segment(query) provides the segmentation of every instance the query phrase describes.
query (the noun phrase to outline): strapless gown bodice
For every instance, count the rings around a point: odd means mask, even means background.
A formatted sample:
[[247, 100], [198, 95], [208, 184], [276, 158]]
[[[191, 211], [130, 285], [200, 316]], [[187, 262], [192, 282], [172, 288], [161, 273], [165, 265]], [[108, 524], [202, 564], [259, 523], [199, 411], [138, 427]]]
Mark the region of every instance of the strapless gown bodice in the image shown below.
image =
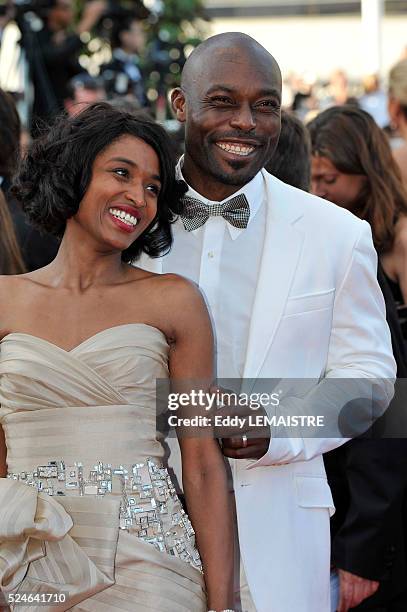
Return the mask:
[[168, 345], [162, 332], [150, 326], [132, 324], [110, 328], [93, 336], [70, 351], [66, 351], [45, 340], [27, 334], [13, 333], [2, 339], [0, 369], [0, 419], [10, 445], [8, 449], [8, 470], [13, 473], [32, 468], [52, 458], [63, 457], [66, 462], [79, 461], [92, 464], [97, 460], [113, 463], [130, 463], [149, 456], [161, 458], [163, 451], [156, 433], [156, 378], [168, 378]]
[[[92, 336], [69, 352], [43, 339], [25, 333], [11, 333], [4, 337], [0, 346], [0, 423], [6, 436], [8, 475], [32, 473], [53, 461], [65, 466], [80, 465], [85, 475], [98, 464], [113, 468], [123, 467], [131, 477], [135, 465], [144, 466], [148, 460], [159, 470], [164, 451], [156, 426], [156, 379], [168, 378], [168, 345], [164, 334], [156, 328], [142, 324], [129, 324], [110, 328]], [[3, 481], [3, 500], [0, 486], [0, 516], [6, 507], [3, 503], [10, 499], [10, 487], [14, 486], [14, 512], [21, 512], [21, 504], [25, 505], [28, 528], [17, 530], [10, 527], [11, 506], [8, 502], [8, 527], [0, 530], [0, 558], [16, 554], [14, 538], [27, 534], [26, 551], [20, 552], [20, 570], [0, 570], [0, 583], [3, 590], [34, 589], [44, 592], [59, 581], [70, 594], [69, 605], [48, 609], [114, 610], [119, 597], [121, 609], [133, 611], [188, 612], [206, 610], [202, 574], [179, 556], [162, 552], [136, 535], [133, 530], [120, 530], [120, 517], [123, 511], [122, 492], [112, 489], [111, 494], [99, 496], [85, 495], [77, 487], [67, 491], [62, 482], [52, 486], [53, 498], [45, 494], [47, 481], [41, 490], [9, 478]], [[170, 507], [154, 494], [147, 493], [154, 508], [180, 516], [182, 508], [173, 496]], [[48, 533], [33, 537], [33, 529], [41, 520], [37, 513], [46, 509]], [[76, 575], [64, 575], [58, 564], [66, 568], [68, 557]], [[39, 540], [40, 547], [34, 552], [33, 540]], [[47, 543], [45, 556], [40, 551], [43, 542]], [[51, 530], [58, 525], [58, 536]], [[29, 516], [29, 498], [33, 507]], [[59, 551], [52, 545], [57, 539]], [[168, 529], [168, 522], [161, 523]]]

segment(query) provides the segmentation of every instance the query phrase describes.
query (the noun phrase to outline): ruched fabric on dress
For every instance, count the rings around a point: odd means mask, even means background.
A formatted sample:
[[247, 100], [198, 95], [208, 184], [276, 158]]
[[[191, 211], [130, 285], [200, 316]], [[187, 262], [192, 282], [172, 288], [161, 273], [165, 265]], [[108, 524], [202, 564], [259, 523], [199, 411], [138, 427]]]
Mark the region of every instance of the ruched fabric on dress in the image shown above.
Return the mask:
[[[66, 351], [45, 340], [27, 334], [11, 333], [0, 342], [0, 421], [6, 436], [8, 472], [15, 473], [32, 470], [53, 460], [63, 460], [68, 465], [81, 461], [86, 471], [98, 461], [115, 465], [133, 464], [149, 457], [161, 461], [164, 453], [156, 428], [156, 378], [168, 378], [168, 346], [164, 335], [157, 329], [140, 323], [114, 327], [96, 334], [70, 351]], [[100, 498], [78, 495], [74, 490], [65, 496], [51, 497], [21, 482], [9, 479], [0, 479], [0, 584], [3, 592], [68, 593], [67, 603], [41, 607], [42, 611], [67, 610], [98, 612], [121, 610], [132, 612], [205, 612], [206, 600], [202, 574], [186, 562], [159, 551], [130, 532], [119, 529], [120, 496], [113, 494]], [[21, 610], [37, 609], [26, 605]]]

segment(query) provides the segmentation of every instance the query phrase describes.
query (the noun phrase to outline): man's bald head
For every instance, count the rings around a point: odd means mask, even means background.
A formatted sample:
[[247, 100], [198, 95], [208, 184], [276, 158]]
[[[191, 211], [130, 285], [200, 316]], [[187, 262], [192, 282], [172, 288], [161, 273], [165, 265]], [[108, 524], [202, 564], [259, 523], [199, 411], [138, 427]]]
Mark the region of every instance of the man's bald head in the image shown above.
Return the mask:
[[208, 62], [212, 63], [233, 61], [234, 58], [241, 57], [246, 57], [247, 61], [254, 64], [258, 63], [263, 66], [266, 66], [282, 79], [278, 64], [275, 59], [263, 46], [250, 36], [246, 34], [238, 32], [228, 32], [212, 36], [200, 44], [192, 53], [187, 60], [182, 71], [181, 87], [186, 91], [190, 90], [199, 80], [204, 69], [208, 67]]
[[172, 104], [178, 120], [185, 123], [185, 142], [184, 177], [198, 192], [214, 200], [221, 200], [251, 180], [259, 171], [270, 157], [277, 143], [280, 129], [281, 75], [277, 62], [264, 47], [246, 34], [232, 32], [211, 37], [196, 48], [184, 66], [181, 88], [175, 89], [172, 94]]

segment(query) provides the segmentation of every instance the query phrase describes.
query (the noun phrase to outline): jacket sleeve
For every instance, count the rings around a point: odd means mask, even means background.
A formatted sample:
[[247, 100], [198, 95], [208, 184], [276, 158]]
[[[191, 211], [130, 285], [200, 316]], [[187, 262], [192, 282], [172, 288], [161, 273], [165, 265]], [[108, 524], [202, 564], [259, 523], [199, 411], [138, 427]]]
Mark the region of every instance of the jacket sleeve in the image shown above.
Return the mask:
[[290, 427], [285, 431], [271, 424], [271, 438], [268, 452], [256, 462], [249, 465], [248, 469], [269, 465], [273, 465], [307, 460], [338, 447], [351, 438], [361, 434], [385, 411], [392, 397], [396, 369], [392, 351], [390, 335], [385, 316], [384, 300], [377, 281], [377, 256], [372, 242], [370, 226], [365, 222], [360, 222], [360, 230], [343, 278], [337, 286], [334, 305], [330, 340], [324, 378], [319, 381], [302, 397], [297, 394], [281, 398], [280, 405], [266, 408], [269, 417], [286, 417], [292, 415], [324, 415], [324, 427]]

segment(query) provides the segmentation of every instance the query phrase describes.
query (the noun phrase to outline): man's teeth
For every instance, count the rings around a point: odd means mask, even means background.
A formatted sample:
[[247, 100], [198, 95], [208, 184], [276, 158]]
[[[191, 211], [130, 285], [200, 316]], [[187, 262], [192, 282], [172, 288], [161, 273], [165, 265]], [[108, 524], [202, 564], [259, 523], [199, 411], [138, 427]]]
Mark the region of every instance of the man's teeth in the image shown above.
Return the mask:
[[132, 226], [136, 226], [138, 222], [138, 219], [123, 210], [111, 208], [110, 207], [109, 212], [110, 214], [119, 219], [127, 225]]
[[253, 146], [232, 144], [228, 143], [218, 142], [217, 145], [219, 147], [223, 150], [227, 152], [229, 152], [243, 156], [249, 155], [254, 149], [255, 147]]

